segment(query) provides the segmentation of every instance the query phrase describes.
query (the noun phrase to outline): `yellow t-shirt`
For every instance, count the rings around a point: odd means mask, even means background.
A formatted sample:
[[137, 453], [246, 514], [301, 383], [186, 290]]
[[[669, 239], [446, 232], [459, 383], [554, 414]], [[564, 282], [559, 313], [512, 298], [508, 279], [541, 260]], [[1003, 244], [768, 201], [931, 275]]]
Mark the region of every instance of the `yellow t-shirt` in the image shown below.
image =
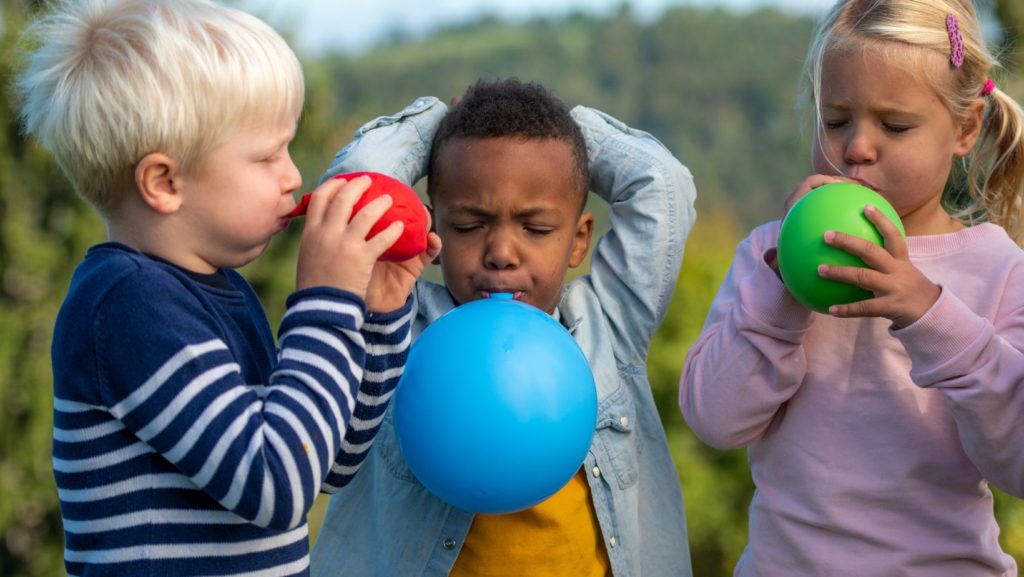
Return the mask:
[[590, 496], [585, 474], [580, 470], [563, 488], [546, 500], [531, 508], [515, 513], [503, 515], [477, 514], [449, 577], [567, 577], [609, 577], [611, 573], [603, 539]]

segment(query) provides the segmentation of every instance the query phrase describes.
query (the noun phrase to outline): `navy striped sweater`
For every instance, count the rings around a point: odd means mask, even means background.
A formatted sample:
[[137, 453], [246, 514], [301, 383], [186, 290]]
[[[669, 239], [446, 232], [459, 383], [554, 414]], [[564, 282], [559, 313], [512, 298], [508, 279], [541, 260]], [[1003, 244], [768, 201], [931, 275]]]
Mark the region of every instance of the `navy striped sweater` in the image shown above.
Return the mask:
[[57, 320], [53, 342], [54, 406], [53, 464], [65, 534], [65, 567], [70, 576], [308, 575], [308, 531], [305, 517], [318, 491], [334, 492], [354, 475], [376, 433], [407, 356], [412, 303], [390, 314], [367, 314], [362, 300], [348, 292], [326, 288], [308, 289], [290, 295], [278, 335], [279, 352], [259, 299], [243, 278], [233, 270], [204, 280], [114, 242], [94, 246], [77, 269]]

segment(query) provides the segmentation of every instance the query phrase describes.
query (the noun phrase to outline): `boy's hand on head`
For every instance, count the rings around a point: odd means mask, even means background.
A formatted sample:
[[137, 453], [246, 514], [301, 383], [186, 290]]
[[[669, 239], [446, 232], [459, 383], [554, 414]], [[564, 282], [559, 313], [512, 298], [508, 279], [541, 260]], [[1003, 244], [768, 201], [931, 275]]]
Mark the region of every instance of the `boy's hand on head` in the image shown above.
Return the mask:
[[398, 262], [388, 261], [380, 261], [374, 266], [370, 283], [367, 290], [366, 300], [368, 309], [375, 312], [388, 312], [400, 308], [405, 302], [425, 267], [440, 253], [441, 245], [440, 237], [433, 232], [429, 232], [427, 238], [428, 242], [426, 251], [405, 261]]
[[847, 234], [831, 231], [825, 234], [825, 242], [860, 258], [868, 267], [847, 267], [820, 265], [819, 274], [824, 278], [856, 285], [874, 293], [874, 298], [847, 304], [830, 306], [829, 313], [839, 318], [862, 317], [882, 317], [890, 319], [898, 329], [908, 326], [925, 314], [935, 303], [941, 292], [940, 287], [931, 281], [910, 262], [907, 244], [895, 225], [875, 207], [868, 205], [863, 212], [883, 236], [884, 248], [862, 238]]
[[364, 176], [350, 182], [343, 179], [330, 179], [312, 193], [306, 215], [298, 258], [296, 284], [298, 290], [318, 286], [329, 286], [349, 291], [365, 299], [378, 258], [398, 240], [404, 225], [398, 220], [370, 239], [365, 239], [372, 227], [392, 204], [391, 196], [382, 196], [369, 203], [353, 216], [353, 209], [356, 202], [369, 187], [370, 179]]

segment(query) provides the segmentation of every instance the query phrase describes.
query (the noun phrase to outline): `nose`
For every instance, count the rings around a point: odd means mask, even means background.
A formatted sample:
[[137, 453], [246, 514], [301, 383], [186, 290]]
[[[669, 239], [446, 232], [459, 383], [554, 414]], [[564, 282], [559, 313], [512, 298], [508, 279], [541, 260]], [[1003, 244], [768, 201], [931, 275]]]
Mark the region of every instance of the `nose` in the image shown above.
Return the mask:
[[871, 133], [871, 129], [862, 123], [858, 123], [850, 132], [846, 141], [844, 151], [844, 159], [846, 163], [851, 165], [868, 164], [875, 162], [878, 156], [878, 151]]
[[289, 156], [287, 160], [285, 168], [281, 176], [281, 186], [283, 194], [291, 194], [300, 188], [302, 184], [302, 177], [297, 167]]
[[495, 270], [509, 270], [518, 268], [520, 261], [519, 253], [514, 235], [508, 231], [501, 229], [496, 229], [489, 234], [487, 239], [486, 250], [484, 255], [485, 265], [488, 269]]

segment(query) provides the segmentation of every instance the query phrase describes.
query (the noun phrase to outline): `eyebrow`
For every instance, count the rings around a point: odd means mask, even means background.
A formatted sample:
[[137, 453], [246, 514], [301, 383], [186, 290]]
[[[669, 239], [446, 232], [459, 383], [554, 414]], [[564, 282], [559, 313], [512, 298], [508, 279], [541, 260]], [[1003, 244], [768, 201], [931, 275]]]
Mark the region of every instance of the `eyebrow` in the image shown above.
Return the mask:
[[295, 127], [286, 134], [277, 144], [278, 148], [285, 146], [296, 138], [297, 134], [297, 127]]
[[[494, 217], [494, 212], [473, 206], [463, 205], [453, 205], [449, 207], [449, 212], [456, 213], [461, 213], [479, 217]], [[514, 216], [518, 218], [526, 218], [551, 214], [557, 214], [557, 210], [552, 208], [540, 207], [529, 207], [515, 212]]]
[[273, 143], [255, 150], [255, 156], [262, 156], [275, 153], [288, 145], [296, 137], [297, 133], [295, 130], [291, 131], [281, 139], [278, 140]]
[[[873, 109], [872, 113], [879, 115], [897, 115], [912, 118], [921, 118], [927, 116], [910, 109], [892, 107], [885, 107], [878, 109]], [[821, 107], [822, 112], [848, 112], [852, 108], [844, 103], [830, 103], [822, 102]]]

